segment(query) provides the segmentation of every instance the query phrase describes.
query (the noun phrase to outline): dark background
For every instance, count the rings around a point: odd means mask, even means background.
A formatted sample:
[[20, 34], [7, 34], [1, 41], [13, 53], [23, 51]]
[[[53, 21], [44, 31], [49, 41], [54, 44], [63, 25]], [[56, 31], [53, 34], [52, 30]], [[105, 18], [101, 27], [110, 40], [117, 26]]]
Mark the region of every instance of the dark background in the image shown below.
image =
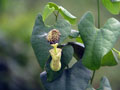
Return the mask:
[[[44, 7], [49, 1], [57, 3], [57, 4], [62, 6], [68, 10], [70, 12], [77, 17], [77, 22], [78, 22], [83, 14], [87, 11], [92, 11], [96, 19], [96, 27], [97, 25], [97, 0], [0, 0], [0, 90], [43, 90], [43, 88], [40, 80], [39, 75], [41, 71], [40, 67], [35, 56], [32, 48], [30, 42], [30, 38], [36, 17], [38, 13], [42, 13], [42, 11]], [[118, 66], [110, 67], [103, 67], [99, 69], [101, 70], [97, 70], [96, 75], [94, 81], [94, 86], [98, 88], [99, 81], [101, 77], [101, 76], [106, 75], [110, 81], [113, 90], [120, 90], [120, 65], [116, 65]], [[116, 19], [120, 20], [120, 15], [115, 15], [117, 16], [110, 14], [103, 6], [101, 2], [101, 26], [104, 25], [105, 21], [109, 18], [111, 17], [115, 17]], [[51, 15], [46, 22], [46, 24], [53, 24], [55, 20], [55, 16]], [[120, 49], [120, 39], [119, 41], [115, 46], [119, 51]], [[75, 62], [74, 57], [72, 61], [70, 64], [71, 65]], [[73, 29], [77, 29], [77, 26], [73, 26]], [[65, 40], [68, 41], [68, 40], [69, 39]]]

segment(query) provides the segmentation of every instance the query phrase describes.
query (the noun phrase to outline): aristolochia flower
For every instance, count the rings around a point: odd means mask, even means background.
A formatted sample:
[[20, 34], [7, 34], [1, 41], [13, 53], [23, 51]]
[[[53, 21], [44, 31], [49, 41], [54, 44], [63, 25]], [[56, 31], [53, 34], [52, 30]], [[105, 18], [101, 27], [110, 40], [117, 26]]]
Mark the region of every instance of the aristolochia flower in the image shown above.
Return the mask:
[[57, 49], [58, 43], [50, 45], [54, 47], [54, 48], [49, 50], [49, 51], [51, 55], [52, 59], [50, 63], [50, 66], [53, 71], [59, 71], [61, 68], [61, 64], [60, 59], [61, 61], [61, 55], [62, 49], [58, 48]]

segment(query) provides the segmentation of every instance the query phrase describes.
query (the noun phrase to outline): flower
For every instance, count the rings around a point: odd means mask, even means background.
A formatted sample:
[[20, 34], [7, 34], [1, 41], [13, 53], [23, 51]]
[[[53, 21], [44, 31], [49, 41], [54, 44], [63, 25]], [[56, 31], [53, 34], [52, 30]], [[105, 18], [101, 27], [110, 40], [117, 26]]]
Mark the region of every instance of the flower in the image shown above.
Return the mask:
[[50, 45], [54, 47], [54, 48], [49, 50], [49, 51], [51, 55], [52, 59], [50, 63], [50, 66], [53, 71], [59, 71], [61, 68], [61, 64], [60, 59], [61, 61], [61, 55], [62, 49], [58, 48], [57, 49], [58, 43]]
[[59, 31], [60, 30], [54, 29], [49, 32], [48, 33], [47, 37], [45, 38], [49, 41], [47, 42], [50, 42], [50, 44], [54, 44], [59, 42], [60, 36], [61, 35]]

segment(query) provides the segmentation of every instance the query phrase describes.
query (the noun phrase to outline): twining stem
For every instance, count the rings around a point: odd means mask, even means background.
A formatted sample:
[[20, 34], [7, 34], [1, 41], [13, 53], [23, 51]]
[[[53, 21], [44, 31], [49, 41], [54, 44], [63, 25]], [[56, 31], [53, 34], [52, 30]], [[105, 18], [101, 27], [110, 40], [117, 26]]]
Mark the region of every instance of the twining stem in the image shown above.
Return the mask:
[[[100, 0], [97, 0], [97, 5], [98, 17], [98, 28], [100, 28]], [[92, 85], [95, 74], [96, 71], [94, 69], [93, 73], [90, 83]]]
[[90, 84], [92, 85], [95, 74], [96, 71], [94, 69], [93, 73]]
[[53, 12], [55, 16], [55, 21], [57, 21], [58, 20], [59, 12], [58, 10], [57, 13]]

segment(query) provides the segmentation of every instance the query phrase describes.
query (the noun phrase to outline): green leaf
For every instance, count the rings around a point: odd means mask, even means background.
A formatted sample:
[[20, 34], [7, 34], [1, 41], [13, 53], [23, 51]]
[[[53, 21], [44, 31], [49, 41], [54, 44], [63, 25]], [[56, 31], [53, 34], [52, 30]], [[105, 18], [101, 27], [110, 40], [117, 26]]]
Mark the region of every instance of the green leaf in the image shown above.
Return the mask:
[[60, 13], [64, 18], [64, 19], [68, 20], [71, 24], [75, 24], [76, 22], [76, 17], [74, 16], [64, 8], [63, 7], [51, 2], [48, 3], [48, 4], [50, 8], [56, 8], [54, 9], [60, 12]]
[[70, 13], [64, 8], [61, 6], [59, 6], [59, 10], [62, 16], [72, 24], [76, 24], [76, 17], [74, 16]]
[[[103, 59], [104, 61], [104, 58], [103, 57], [108, 54], [108, 56], [111, 49], [112, 49], [117, 41], [119, 36], [120, 36], [120, 22], [113, 18], [109, 19], [106, 23], [102, 28], [98, 29], [94, 26], [94, 20], [93, 15], [89, 12], [85, 14], [80, 21], [78, 27], [80, 34], [81, 37], [85, 45], [85, 50], [82, 60], [84, 65], [90, 69], [94, 70], [99, 69], [101, 65], [101, 60]], [[114, 58], [114, 62], [115, 63], [111, 63], [111, 67], [113, 65], [115, 65], [116, 61]], [[105, 65], [107, 66], [108, 64], [110, 67], [110, 63], [108, 61]], [[113, 57], [111, 56], [107, 59], [112, 60], [110, 59], [109, 58]], [[109, 61], [112, 62], [113, 62], [113, 61]], [[102, 62], [104, 62], [103, 60]]]
[[82, 43], [84, 42], [82, 40], [81, 37], [77, 37], [76, 40], [77, 42]]
[[61, 76], [55, 80], [51, 82], [48, 82], [47, 79], [47, 74], [46, 72], [42, 72], [40, 75], [40, 77], [45, 88], [45, 89], [50, 90], [85, 90], [88, 84], [90, 79], [91, 79], [91, 72], [82, 65], [81, 61], [80, 59], [77, 63], [72, 66], [73, 67], [65, 70], [64, 70]]
[[101, 64], [103, 66], [107, 66], [105, 65], [110, 66], [117, 65], [118, 64], [118, 60], [115, 54], [111, 49], [102, 59]]
[[107, 77], [104, 76], [104, 78], [103, 76], [100, 82], [100, 87], [96, 90], [112, 90], [111, 85], [110, 87], [109, 79], [108, 81]]
[[43, 21], [45, 21], [47, 17], [51, 14], [52, 14], [52, 13], [55, 9], [53, 6], [51, 9], [49, 5], [46, 5], [43, 11], [42, 17], [43, 15]]
[[79, 31], [75, 30], [73, 30], [72, 28], [71, 33], [69, 36], [72, 38], [77, 38], [79, 35]]
[[103, 5], [106, 7], [109, 12], [116, 15], [120, 13], [120, 2], [117, 1], [119, 0], [114, 0], [113, 2], [110, 0], [102, 0]]
[[74, 56], [76, 59], [77, 60], [83, 59], [82, 58], [84, 52], [84, 48], [85, 48], [83, 44], [76, 42], [69, 42], [68, 45], [71, 45], [74, 49]]
[[50, 30], [55, 29], [59, 30], [61, 34], [60, 40], [59, 43], [63, 42], [69, 35], [71, 31], [71, 25], [65, 20], [58, 20], [55, 25], [51, 26], [49, 26], [49, 27], [44, 24], [43, 19], [41, 15], [38, 15], [37, 19], [36, 19], [32, 34], [31, 40], [32, 46], [34, 50], [35, 54], [42, 69], [44, 69], [45, 64], [48, 59], [49, 59], [50, 55], [49, 51], [52, 47], [51, 46], [46, 39], [47, 34]]
[[61, 64], [62, 65], [60, 71], [55, 72], [52, 70], [51, 70], [50, 66], [51, 58], [49, 59], [46, 65], [47, 79], [48, 81], [52, 81], [60, 77], [62, 73], [65, 68], [69, 63], [72, 59], [72, 58], [74, 51], [72, 47], [73, 46], [67, 45], [63, 47], [62, 51]]
[[56, 9], [54, 10], [59, 10], [59, 6], [56, 4], [52, 2], [49, 2], [48, 4], [51, 8], [54, 7]]

